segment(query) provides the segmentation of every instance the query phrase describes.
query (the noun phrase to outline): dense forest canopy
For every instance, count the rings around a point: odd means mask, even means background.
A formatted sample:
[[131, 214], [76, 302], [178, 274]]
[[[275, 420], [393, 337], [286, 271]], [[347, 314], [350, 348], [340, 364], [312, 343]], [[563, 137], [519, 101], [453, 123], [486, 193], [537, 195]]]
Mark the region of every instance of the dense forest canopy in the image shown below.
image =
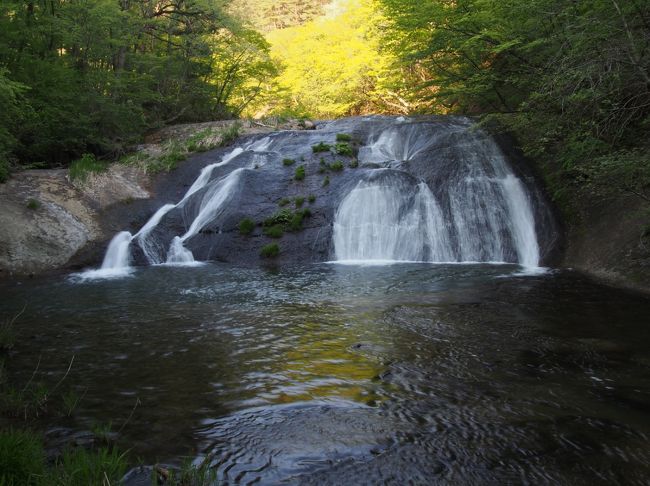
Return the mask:
[[7, 0], [0, 8], [0, 178], [5, 178], [9, 166], [57, 166], [88, 152], [107, 157], [119, 155], [151, 128], [173, 123], [243, 116], [298, 116], [333, 117], [366, 113], [458, 113], [482, 116], [492, 126], [515, 131], [529, 155], [554, 162], [554, 169], [546, 174], [565, 181], [556, 187], [565, 189], [575, 182], [586, 188], [615, 176], [615, 182], [608, 185], [646, 199], [650, 173], [646, 144], [650, 118], [650, 4], [642, 0], [591, 0], [568, 2], [561, 0], [286, 0], [278, 1], [260, 0], [60, 0], [24, 1]]

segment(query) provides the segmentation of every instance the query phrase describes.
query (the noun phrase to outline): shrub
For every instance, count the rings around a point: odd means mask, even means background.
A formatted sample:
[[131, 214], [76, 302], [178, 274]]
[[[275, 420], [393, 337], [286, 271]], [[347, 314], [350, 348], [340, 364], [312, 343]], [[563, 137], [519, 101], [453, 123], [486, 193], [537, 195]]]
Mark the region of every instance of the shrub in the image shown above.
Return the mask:
[[297, 167], [295, 171], [294, 179], [297, 181], [301, 181], [304, 180], [305, 176], [305, 166], [300, 165], [302, 166]]
[[289, 227], [290, 231], [298, 231], [302, 229], [302, 224], [304, 216], [303, 212], [301, 211], [297, 211], [293, 216], [291, 222], [290, 220]]
[[348, 133], [337, 133], [336, 136], [336, 141], [339, 142], [348, 142], [352, 141], [352, 135], [346, 134]]
[[350, 156], [354, 155], [352, 149], [348, 143], [337, 143], [335, 146], [335, 153], [339, 155]]
[[335, 161], [334, 163], [330, 164], [329, 168], [334, 171], [339, 172], [343, 170], [344, 169], [344, 165], [343, 164], [341, 161]]
[[302, 213], [303, 217], [311, 217], [312, 214], [310, 209], [308, 208], [306, 208], [302, 210]]
[[78, 180], [84, 182], [90, 173], [101, 173], [108, 169], [106, 164], [97, 160], [93, 154], [84, 154], [81, 158], [72, 162], [69, 168], [69, 176], [72, 181]]
[[322, 186], [325, 187], [329, 185], [330, 183], [330, 181], [329, 176], [326, 176], [324, 180], [323, 179], [323, 183]]
[[276, 225], [265, 227], [263, 231], [266, 236], [273, 238], [280, 238], [283, 236], [284, 230], [282, 225], [280, 224], [276, 224]]
[[283, 160], [283, 165], [285, 166], [289, 166], [293, 165], [296, 161], [294, 159], [286, 158], [284, 159]]
[[41, 205], [41, 204], [38, 200], [31, 198], [27, 201], [27, 208], [31, 210], [35, 210], [39, 208]]
[[286, 224], [290, 222], [293, 214], [289, 209], [283, 209], [273, 214], [271, 217], [270, 217], [265, 220], [263, 224], [265, 226], [272, 226], [280, 224], [282, 225]]
[[312, 146], [312, 149], [313, 153], [328, 152], [330, 151], [331, 147], [330, 145], [323, 142], [321, 142], [317, 144]]
[[312, 204], [316, 201], [316, 196], [312, 194], [311, 193], [308, 197], [308, 201], [311, 205]]
[[296, 208], [300, 208], [304, 204], [305, 198], [301, 196], [294, 198], [295, 206]]
[[290, 199], [288, 198], [282, 198], [278, 203], [279, 206], [282, 207], [288, 205], [290, 203]]
[[239, 230], [242, 235], [249, 235], [253, 232], [255, 227], [255, 223], [252, 219], [248, 218], [244, 218], [239, 224]]
[[270, 258], [274, 257], [278, 255], [280, 251], [279, 245], [277, 243], [273, 243], [265, 246], [261, 248], [260, 255], [266, 258]]

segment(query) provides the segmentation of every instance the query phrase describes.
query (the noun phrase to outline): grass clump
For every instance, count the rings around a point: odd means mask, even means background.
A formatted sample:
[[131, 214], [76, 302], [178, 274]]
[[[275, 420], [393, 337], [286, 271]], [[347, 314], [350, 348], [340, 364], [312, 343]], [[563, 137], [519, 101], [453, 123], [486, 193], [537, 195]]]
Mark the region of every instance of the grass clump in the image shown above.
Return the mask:
[[237, 122], [221, 130], [219, 133], [221, 141], [218, 145], [222, 147], [230, 144], [240, 136], [240, 132], [242, 127], [242, 123]]
[[282, 198], [278, 203], [279, 206], [282, 207], [286, 206], [287, 205], [291, 202], [289, 198]]
[[297, 167], [295, 171], [294, 178], [296, 181], [300, 181], [304, 180], [305, 176], [305, 166], [301, 165], [302, 166]]
[[358, 166], [358, 160], [356, 159], [354, 159], [350, 161], [349, 166], [351, 168], [357, 168]]
[[26, 205], [28, 209], [33, 210], [40, 208], [41, 204], [39, 201], [33, 198], [28, 199], [28, 200]]
[[202, 152], [207, 151], [210, 147], [205, 141], [213, 136], [213, 132], [209, 127], [190, 136], [186, 141], [186, 148], [188, 152]]
[[260, 255], [266, 258], [270, 258], [275, 257], [280, 253], [280, 248], [278, 244], [276, 243], [272, 243], [261, 248]]
[[294, 198], [295, 206], [296, 208], [300, 208], [304, 204], [305, 198], [301, 196]]
[[58, 460], [50, 466], [46, 465], [44, 448], [41, 437], [29, 431], [9, 430], [0, 432], [0, 485], [7, 486], [45, 486], [54, 485], [77, 486], [118, 484], [126, 472], [128, 465], [125, 453], [121, 453], [115, 448], [103, 448], [93, 451], [80, 448], [68, 448]]
[[239, 222], [239, 228], [240, 234], [245, 235], [249, 235], [253, 232], [255, 227], [255, 223], [252, 219], [248, 218], [245, 218]]
[[264, 235], [265, 235], [272, 238], [280, 238], [284, 235], [284, 230], [283, 225], [279, 224], [275, 224], [277, 225], [269, 226], [265, 227], [263, 231]]
[[103, 172], [107, 170], [107, 165], [104, 163], [97, 160], [93, 154], [83, 154], [81, 158], [72, 162], [69, 168], [69, 174], [70, 180], [84, 182], [90, 174]]
[[284, 166], [290, 166], [294, 164], [295, 164], [296, 161], [294, 159], [286, 158], [282, 161]]
[[354, 155], [352, 149], [348, 143], [344, 142], [340, 143], [335, 144], [335, 150], [336, 154], [346, 156], [350, 156]]
[[311, 205], [312, 204], [316, 201], [316, 196], [312, 194], [311, 193], [308, 197], [308, 201]]
[[307, 208], [295, 212], [288, 226], [288, 229], [293, 232], [301, 231], [304, 218], [311, 216], [311, 211]]
[[330, 164], [329, 168], [333, 171], [338, 172], [342, 171], [344, 168], [344, 166], [342, 162], [340, 161], [336, 161], [331, 164]]
[[327, 175], [323, 181], [322, 186], [323, 187], [325, 187], [329, 185], [330, 183], [329, 175], [328, 177]]
[[27, 486], [45, 484], [43, 480], [45, 469], [45, 455], [41, 439], [29, 431], [10, 430], [0, 431], [0, 485], [15, 486], [23, 485]]
[[352, 140], [352, 136], [349, 134], [344, 133], [340, 133], [336, 135], [336, 141], [339, 142], [349, 142]]
[[312, 149], [313, 153], [329, 152], [331, 148], [331, 146], [330, 145], [323, 142], [321, 142], [317, 144], [312, 146]]

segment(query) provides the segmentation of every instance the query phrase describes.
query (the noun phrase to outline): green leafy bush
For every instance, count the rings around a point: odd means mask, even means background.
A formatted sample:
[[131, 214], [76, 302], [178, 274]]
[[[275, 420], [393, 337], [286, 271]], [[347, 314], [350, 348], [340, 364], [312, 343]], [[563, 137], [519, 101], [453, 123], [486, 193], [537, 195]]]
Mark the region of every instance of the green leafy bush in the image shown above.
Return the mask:
[[330, 145], [323, 142], [321, 142], [317, 144], [312, 146], [312, 149], [313, 153], [329, 152], [331, 148], [331, 146]]
[[278, 244], [277, 243], [273, 243], [271, 244], [266, 245], [260, 250], [260, 255], [266, 258], [270, 258], [275, 257], [280, 253], [280, 248]]
[[252, 219], [248, 218], [244, 218], [239, 224], [239, 230], [242, 235], [249, 235], [253, 232], [255, 227], [255, 223]]
[[336, 135], [336, 141], [339, 142], [349, 142], [352, 140], [352, 136], [348, 134], [344, 133], [340, 133]]
[[304, 180], [305, 176], [305, 166], [300, 165], [302, 166], [297, 167], [295, 171], [294, 178], [296, 181], [300, 181]]
[[273, 214], [273, 215], [265, 220], [263, 224], [266, 228], [266, 226], [282, 225], [286, 224], [290, 222], [293, 215], [292, 211], [288, 209], [283, 209]]
[[348, 143], [336, 143], [335, 146], [335, 150], [336, 154], [346, 156], [350, 156], [354, 155], [352, 149]]
[[301, 196], [294, 198], [295, 206], [296, 208], [300, 208], [304, 204], [305, 198]]
[[329, 165], [329, 167], [330, 169], [336, 172], [339, 172], [343, 170], [344, 168], [344, 166], [342, 162], [340, 161], [336, 161]]

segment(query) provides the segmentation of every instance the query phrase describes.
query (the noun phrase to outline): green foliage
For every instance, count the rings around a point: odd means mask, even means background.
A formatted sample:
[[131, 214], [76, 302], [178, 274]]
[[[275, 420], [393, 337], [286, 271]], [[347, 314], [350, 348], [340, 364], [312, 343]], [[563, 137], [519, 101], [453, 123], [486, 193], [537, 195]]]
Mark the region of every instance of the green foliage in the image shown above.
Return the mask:
[[28, 199], [28, 200], [26, 205], [28, 209], [33, 210], [40, 208], [41, 204], [38, 200], [32, 198]]
[[[420, 106], [428, 111], [482, 114], [485, 127], [515, 132], [525, 152], [542, 163], [551, 192], [575, 198], [582, 188], [593, 194], [614, 190], [630, 193], [629, 177], [633, 178], [644, 165], [635, 150], [647, 151], [647, 132], [650, 125], [650, 57], [648, 27], [650, 4], [646, 2], [623, 2], [619, 0], [588, 0], [581, 2], [559, 2], [552, 0], [513, 0], [505, 2], [474, 0], [416, 2], [412, 0], [380, 0], [390, 21], [386, 30], [385, 43], [400, 60], [410, 101], [421, 101]], [[628, 182], [619, 184], [621, 177]]]
[[191, 460], [185, 460], [181, 466], [180, 470], [171, 470], [169, 477], [165, 483], [171, 486], [184, 486], [188, 485], [195, 486], [210, 486], [217, 483], [217, 473], [214, 469], [210, 468], [210, 464], [207, 460], [197, 467], [193, 465]]
[[328, 177], [327, 175], [323, 181], [322, 186], [323, 187], [327, 187], [330, 183], [329, 175]]
[[280, 248], [278, 244], [277, 243], [273, 243], [271, 244], [266, 245], [260, 250], [260, 255], [266, 258], [270, 258], [275, 257], [280, 254]]
[[312, 204], [316, 201], [316, 196], [312, 194], [311, 193], [308, 197], [308, 201], [311, 205]]
[[90, 174], [103, 172], [107, 170], [107, 165], [104, 163], [97, 160], [93, 154], [84, 154], [81, 158], [71, 163], [69, 170], [69, 174], [70, 180], [84, 182]]
[[51, 474], [53, 481], [57, 484], [64, 484], [68, 486], [81, 486], [106, 484], [107, 479], [111, 484], [120, 480], [127, 471], [127, 463], [125, 453], [120, 453], [116, 448], [101, 448], [93, 452], [82, 448], [71, 448], [66, 450]]
[[269, 226], [265, 226], [263, 231], [266, 236], [273, 238], [280, 238], [284, 235], [284, 230], [283, 225], [279, 224], [275, 224], [277, 225]]
[[297, 167], [295, 171], [294, 178], [297, 181], [301, 181], [305, 179], [305, 167], [306, 166], [302, 165], [298, 167]]
[[375, 113], [404, 108], [398, 88], [390, 89], [393, 83], [396, 87], [402, 77], [400, 71], [391, 69], [393, 54], [382, 49], [381, 33], [384, 29], [386, 21], [376, 0], [339, 0], [332, 6], [327, 15], [301, 25], [273, 31], [268, 34], [272, 55], [283, 68], [277, 79], [278, 92], [274, 103], [266, 107], [276, 113], [288, 112], [326, 118], [363, 113]]
[[47, 486], [54, 485], [79, 486], [117, 484], [126, 472], [128, 466], [125, 455], [114, 448], [101, 448], [95, 451], [91, 451], [81, 448], [67, 448], [57, 462], [49, 466], [45, 464], [45, 453], [41, 437], [29, 431], [13, 430], [0, 431], [0, 485], [7, 486]]
[[283, 160], [283, 165], [286, 166], [290, 166], [294, 164], [295, 162], [295, 160], [293, 159], [286, 158], [284, 159]]
[[245, 235], [251, 235], [255, 228], [255, 223], [252, 219], [248, 218], [245, 218], [239, 222], [239, 228], [240, 234]]
[[304, 203], [305, 199], [304, 197], [300, 196], [294, 199], [296, 209], [297, 208], [301, 208]]
[[[258, 33], [244, 27], [225, 12], [224, 2], [192, 0], [161, 5], [105, 0], [27, 3], [16, 0], [8, 0], [0, 6], [0, 164], [5, 167], [7, 162], [20, 166], [37, 161], [51, 167], [68, 163], [86, 152], [112, 158], [140, 140], [146, 131], [172, 122], [192, 122], [237, 116], [253, 99], [257, 98], [276, 73], [276, 66], [270, 57], [270, 47]], [[236, 136], [232, 127], [224, 132], [223, 143], [229, 143]], [[190, 141], [188, 151], [206, 150], [205, 145]]]
[[313, 153], [329, 152], [331, 148], [331, 146], [330, 145], [323, 142], [319, 142], [318, 144], [312, 146], [312, 149]]
[[229, 145], [237, 139], [240, 135], [242, 125], [238, 122], [230, 125], [220, 131], [219, 134], [221, 140], [219, 146], [225, 146]]
[[9, 177], [10, 173], [10, 169], [9, 162], [6, 160], [0, 160], [0, 183], [3, 183], [7, 181]]
[[11, 430], [0, 430], [0, 485], [7, 486], [32, 486], [48, 484], [43, 479], [45, 468], [45, 455], [41, 439], [29, 431]]
[[351, 168], [357, 168], [358, 166], [358, 161], [357, 159], [353, 159], [349, 162], [348, 166]]
[[353, 155], [353, 151], [349, 144], [347, 143], [338, 143], [336, 144], [335, 145], [335, 151], [338, 155], [351, 156]]
[[337, 172], [339, 172], [343, 170], [344, 168], [344, 166], [342, 162], [340, 161], [336, 161], [329, 165], [330, 170]]
[[282, 207], [286, 206], [286, 205], [290, 204], [291, 200], [288, 198], [282, 198], [278, 203], [279, 206]]
[[302, 228], [302, 224], [304, 216], [302, 212], [300, 211], [301, 212], [297, 212], [293, 215], [292, 219], [289, 224], [289, 230], [293, 232], [296, 232], [301, 230]]
[[292, 211], [288, 209], [283, 209], [273, 214], [273, 215], [265, 220], [263, 224], [265, 227], [279, 225], [284, 225], [290, 222], [293, 215]]
[[336, 141], [339, 142], [348, 142], [352, 141], [352, 136], [348, 134], [344, 133], [340, 133], [336, 135]]

